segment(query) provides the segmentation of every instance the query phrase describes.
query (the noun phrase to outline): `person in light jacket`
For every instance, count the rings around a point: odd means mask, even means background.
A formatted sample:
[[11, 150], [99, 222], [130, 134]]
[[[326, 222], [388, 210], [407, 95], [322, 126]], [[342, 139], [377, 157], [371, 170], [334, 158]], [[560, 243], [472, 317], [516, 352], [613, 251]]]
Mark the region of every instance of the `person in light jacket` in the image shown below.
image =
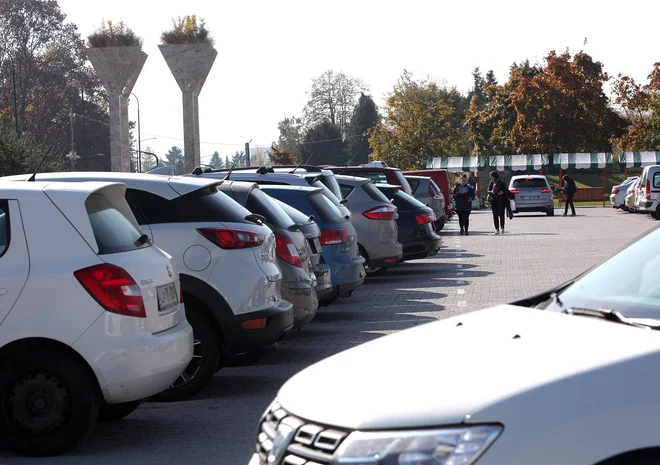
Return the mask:
[[475, 197], [475, 189], [469, 184], [466, 176], [461, 177], [461, 183], [454, 188], [453, 195], [455, 203], [455, 209], [459, 218], [460, 231], [460, 235], [469, 235], [469, 218], [472, 208], [472, 202]]

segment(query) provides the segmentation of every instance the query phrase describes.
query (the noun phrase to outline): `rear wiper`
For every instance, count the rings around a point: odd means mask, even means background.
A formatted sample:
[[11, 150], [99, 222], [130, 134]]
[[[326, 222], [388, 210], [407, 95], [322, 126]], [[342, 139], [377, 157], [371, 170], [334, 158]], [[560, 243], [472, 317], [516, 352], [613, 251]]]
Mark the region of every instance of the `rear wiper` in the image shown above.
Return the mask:
[[287, 227], [287, 230], [290, 231], [294, 232], [295, 231], [299, 231], [300, 229], [300, 225], [296, 223], [293, 223]]
[[340, 199], [340, 204], [345, 204], [347, 203], [347, 199], [342, 199], [341, 201]]
[[149, 242], [149, 237], [147, 234], [143, 234], [135, 241], [135, 245], [139, 247]]
[[624, 324], [632, 326], [654, 329], [660, 329], [660, 322], [656, 323], [650, 323], [646, 320], [642, 321], [638, 319], [630, 318], [626, 317], [621, 313], [611, 309], [565, 308], [562, 313], [574, 315], [588, 316], [601, 318], [607, 321]]
[[244, 217], [245, 220], [261, 225], [267, 222], [267, 220], [264, 216], [257, 214], [251, 214]]

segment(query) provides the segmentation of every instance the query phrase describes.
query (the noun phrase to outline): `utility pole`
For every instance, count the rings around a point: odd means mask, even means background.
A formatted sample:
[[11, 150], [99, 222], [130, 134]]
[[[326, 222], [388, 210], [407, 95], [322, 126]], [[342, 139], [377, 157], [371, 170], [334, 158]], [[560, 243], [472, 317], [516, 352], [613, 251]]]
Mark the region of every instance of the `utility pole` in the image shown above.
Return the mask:
[[20, 137], [21, 133], [19, 129], [18, 115], [17, 100], [16, 81], [14, 60], [12, 54], [10, 56], [12, 71], [13, 90], [14, 110], [15, 128], [17, 136]]
[[250, 153], [250, 144], [252, 139], [250, 139], [250, 141], [245, 143], [245, 152], [247, 160], [246, 165], [247, 167], [251, 166]]
[[72, 112], [70, 112], [70, 118], [71, 140], [71, 151], [70, 155], [71, 165], [71, 171], [74, 172], [75, 170], [75, 159], [76, 155], [75, 151], [75, 147], [74, 124], [74, 120], [75, 114]]
[[142, 172], [141, 163], [141, 154], [143, 153], [141, 150], [141, 143], [140, 120], [140, 105], [139, 100], [135, 94], [131, 92], [131, 95], [136, 98], [137, 106], [137, 114], [138, 122], [137, 120], [138, 128], [138, 172], [140, 173]]
[[85, 118], [84, 95], [84, 85], [85, 84], [81, 83], [81, 120], [82, 126], [83, 148], [83, 171], [87, 171], [87, 164], [86, 143], [86, 137]]

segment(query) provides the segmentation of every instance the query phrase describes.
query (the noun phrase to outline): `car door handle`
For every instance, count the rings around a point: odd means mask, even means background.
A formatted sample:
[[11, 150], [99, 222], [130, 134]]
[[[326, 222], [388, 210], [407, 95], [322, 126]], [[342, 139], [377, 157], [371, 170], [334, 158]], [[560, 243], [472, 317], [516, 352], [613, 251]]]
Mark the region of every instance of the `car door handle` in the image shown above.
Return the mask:
[[0, 291], [0, 296], [6, 295], [8, 292], [8, 290], [3, 288], [1, 288]]

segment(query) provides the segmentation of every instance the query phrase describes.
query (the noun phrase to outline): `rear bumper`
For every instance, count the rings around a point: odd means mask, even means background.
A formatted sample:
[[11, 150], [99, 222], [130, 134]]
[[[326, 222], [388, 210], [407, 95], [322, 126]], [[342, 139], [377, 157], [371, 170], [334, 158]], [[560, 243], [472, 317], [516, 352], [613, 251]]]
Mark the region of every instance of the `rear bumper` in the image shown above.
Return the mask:
[[546, 212], [554, 209], [554, 203], [544, 204], [519, 204], [516, 201], [516, 207], [515, 212]]
[[299, 328], [311, 322], [315, 315], [318, 308], [318, 299], [315, 289], [309, 283], [293, 282], [283, 282], [282, 287], [282, 295], [284, 299], [292, 303], [293, 309], [294, 325]]
[[657, 200], [645, 200], [641, 205], [641, 206], [640, 210], [647, 212], [654, 212], [657, 210], [659, 201]]
[[[232, 352], [230, 355], [235, 355], [260, 349], [274, 344], [282, 339], [294, 326], [294, 315], [293, 304], [286, 300], [280, 300], [280, 305], [259, 311], [240, 315], [236, 317], [236, 324], [233, 331], [230, 331]], [[266, 327], [262, 329], [244, 329], [240, 324], [242, 321], [267, 318]]]
[[104, 398], [107, 403], [122, 403], [150, 397], [167, 389], [186, 367], [192, 358], [193, 352], [193, 338], [192, 329], [185, 317], [185, 312], [180, 311], [179, 320], [175, 326], [159, 333], [152, 334], [140, 329], [141, 319], [107, 313], [98, 318], [73, 346], [87, 361], [97, 377]]
[[403, 257], [403, 251], [395, 256], [382, 258], [374, 260], [370, 259], [369, 264], [371, 268], [377, 268], [393, 266], [397, 263], [401, 261]]
[[418, 240], [407, 242], [403, 244], [403, 256], [402, 261], [427, 258], [427, 257], [435, 255], [439, 252], [442, 244], [442, 239], [436, 235], [431, 236], [426, 236]]
[[316, 293], [319, 300], [323, 300], [324, 298], [329, 296], [333, 293], [333, 289], [331, 277], [331, 269], [329, 265], [323, 263], [317, 265], [314, 270], [315, 274], [316, 274], [317, 284], [315, 288]]

